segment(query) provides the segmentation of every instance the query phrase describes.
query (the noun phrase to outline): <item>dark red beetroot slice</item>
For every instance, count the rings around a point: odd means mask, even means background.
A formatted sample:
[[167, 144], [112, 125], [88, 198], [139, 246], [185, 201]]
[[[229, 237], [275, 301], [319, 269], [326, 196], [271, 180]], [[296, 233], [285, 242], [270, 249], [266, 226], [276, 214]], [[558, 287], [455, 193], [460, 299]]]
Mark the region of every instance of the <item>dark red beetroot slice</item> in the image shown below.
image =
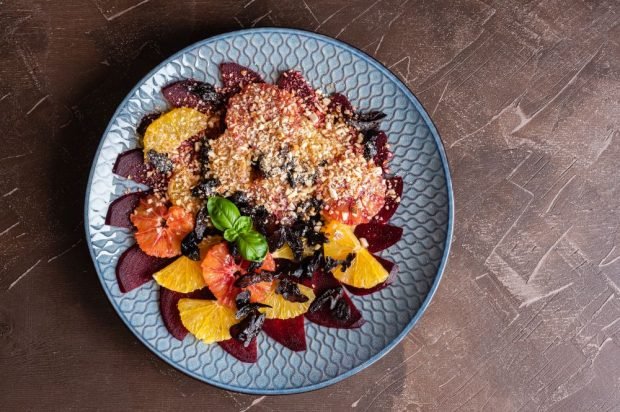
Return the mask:
[[386, 134], [382, 131], [377, 134], [375, 142], [377, 153], [373, 159], [375, 164], [382, 167], [384, 170], [387, 166], [387, 162], [392, 158], [392, 154], [387, 145], [388, 139]]
[[136, 178], [142, 175], [144, 168], [144, 154], [142, 148], [136, 148], [124, 152], [118, 155], [114, 166], [112, 172], [117, 175], [127, 178], [136, 180]]
[[373, 253], [378, 252], [391, 246], [400, 240], [403, 233], [403, 228], [387, 224], [368, 223], [356, 226], [354, 233], [357, 238], [365, 238], [368, 244], [367, 250]]
[[388, 222], [394, 214], [399, 205], [403, 191], [403, 179], [399, 176], [394, 176], [386, 179], [387, 187], [385, 202], [383, 207], [373, 218], [371, 222], [376, 223], [383, 224]]
[[262, 329], [266, 332], [266, 334], [282, 345], [294, 351], [306, 351], [306, 342], [304, 326], [304, 316], [301, 315], [294, 318], [284, 320], [280, 319], [266, 319]]
[[238, 92], [244, 85], [252, 83], [262, 83], [264, 82], [261, 76], [254, 71], [248, 68], [232, 62], [228, 62], [224, 63], [221, 63], [219, 67], [225, 91], [229, 94]]
[[106, 216], [105, 223], [107, 225], [130, 229], [134, 227], [130, 219], [130, 216], [138, 204], [140, 200], [147, 192], [134, 192], [123, 195], [110, 203]]
[[[305, 317], [312, 322], [323, 326], [335, 328], [343, 328], [350, 329], [359, 327], [363, 325], [364, 321], [361, 314], [349, 297], [346, 292], [343, 292], [343, 298], [350, 310], [350, 317], [344, 320], [336, 318], [330, 309], [329, 305], [325, 305], [315, 312], [306, 312]], [[322, 271], [316, 271], [313, 276], [312, 283], [314, 286], [315, 295], [318, 297], [325, 290], [341, 286], [340, 282], [335, 279], [331, 273], [324, 274]]]
[[124, 293], [128, 292], [152, 280], [152, 275], [166, 266], [175, 259], [166, 259], [150, 256], [144, 253], [136, 243], [121, 255], [116, 266], [116, 274], [120, 290]]
[[379, 291], [383, 289], [391, 284], [395, 278], [398, 271], [398, 266], [394, 263], [379, 256], [374, 256], [382, 265], [389, 273], [388, 279], [384, 282], [371, 288], [366, 289], [345, 285], [348, 291], [354, 295], [363, 296], [371, 294]]
[[224, 350], [233, 356], [237, 359], [243, 362], [250, 363], [255, 363], [257, 360], [257, 347], [256, 338], [254, 338], [246, 348], [243, 343], [235, 339], [231, 339], [224, 341], [218, 343]]
[[[191, 79], [174, 82], [162, 88], [162, 92], [167, 101], [174, 107], [188, 107], [193, 108], [202, 112], [207, 112], [213, 109], [219, 102], [220, 97], [212, 85]], [[202, 98], [200, 94], [202, 90]]]
[[336, 112], [340, 111], [346, 117], [351, 117], [354, 113], [353, 106], [345, 95], [338, 93], [333, 93], [330, 97], [330, 103], [328, 107], [328, 110]]
[[178, 306], [178, 301], [182, 298], [209, 299], [215, 299], [207, 287], [194, 292], [188, 293], [181, 293], [172, 291], [162, 287], [160, 289], [160, 310], [164, 324], [169, 332], [178, 340], [183, 340], [188, 333], [181, 321]]
[[299, 71], [292, 70], [281, 73], [276, 83], [278, 87], [295, 93], [304, 100], [307, 104], [314, 104], [316, 101], [316, 93], [314, 89]]

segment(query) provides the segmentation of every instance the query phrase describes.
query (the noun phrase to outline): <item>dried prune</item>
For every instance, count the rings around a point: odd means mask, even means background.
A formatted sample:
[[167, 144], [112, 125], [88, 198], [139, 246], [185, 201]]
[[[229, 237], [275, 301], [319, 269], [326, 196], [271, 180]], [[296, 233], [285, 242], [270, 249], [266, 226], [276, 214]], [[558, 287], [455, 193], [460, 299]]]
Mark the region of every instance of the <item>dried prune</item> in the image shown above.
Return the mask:
[[200, 260], [200, 250], [198, 246], [200, 242], [200, 240], [194, 231], [193, 231], [186, 235], [183, 239], [181, 243], [181, 253], [191, 259], [191, 260], [198, 261]]
[[351, 317], [351, 310], [349, 306], [345, 300], [339, 299], [334, 308], [332, 312], [333, 312], [334, 316], [339, 320], [346, 321]]
[[267, 238], [269, 246], [269, 251], [273, 251], [282, 247], [286, 242], [286, 229], [284, 226], [280, 226]]
[[347, 270], [351, 265], [356, 255], [356, 254], [352, 252], [350, 253], [349, 253], [341, 263], [341, 269], [343, 272]]
[[363, 132], [372, 131], [379, 129], [379, 121], [386, 117], [385, 113], [377, 111], [371, 111], [367, 112], [357, 112], [350, 118], [346, 120], [350, 125]]
[[237, 308], [240, 308], [244, 306], [249, 304], [250, 300], [250, 291], [246, 290], [243, 291], [239, 293], [238, 293], [235, 299], [235, 303]]
[[220, 184], [219, 180], [214, 178], [208, 178], [202, 180], [198, 185], [193, 188], [191, 192], [193, 197], [197, 197], [203, 200], [207, 200], [209, 197], [213, 196], [216, 192], [215, 190]]
[[249, 346], [251, 341], [259, 334], [265, 320], [265, 315], [256, 311], [249, 313], [241, 322], [230, 327], [230, 333], [232, 337], [243, 343], [245, 347]]
[[342, 297], [344, 293], [343, 287], [339, 286], [340, 287], [331, 288], [326, 290], [317, 297], [312, 303], [309, 308], [309, 312], [316, 312], [323, 308], [327, 304], [329, 303], [329, 309], [334, 310], [338, 302]]
[[147, 162], [158, 172], [162, 174], [167, 174], [173, 171], [173, 164], [166, 154], [159, 153], [151, 149], [147, 153]]
[[302, 294], [297, 284], [285, 278], [281, 279], [276, 289], [276, 293], [282, 295], [283, 298], [291, 302], [298, 302], [302, 303], [308, 301], [308, 297]]
[[268, 282], [273, 280], [276, 276], [276, 274], [272, 272], [262, 271], [259, 273], [249, 273], [241, 276], [236, 279], [233, 285], [240, 288], [245, 288], [251, 285], [261, 282]]
[[260, 308], [269, 308], [272, 306], [260, 303], [249, 303], [242, 306], [236, 311], [235, 315], [236, 319], [240, 319], [244, 318], [250, 314], [252, 312], [257, 312], [259, 307]]

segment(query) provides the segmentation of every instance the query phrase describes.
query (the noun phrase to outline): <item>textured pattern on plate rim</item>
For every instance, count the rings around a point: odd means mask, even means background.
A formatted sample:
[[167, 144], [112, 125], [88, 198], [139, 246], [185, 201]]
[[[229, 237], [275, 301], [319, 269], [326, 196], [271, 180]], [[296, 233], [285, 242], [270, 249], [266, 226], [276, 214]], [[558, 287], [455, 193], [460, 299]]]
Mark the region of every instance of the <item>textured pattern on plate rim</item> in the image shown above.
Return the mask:
[[[337, 382], [368, 366], [392, 349], [409, 331], [423, 313], [438, 285], [447, 257], [452, 234], [453, 198], [447, 161], [437, 131], [419, 102], [407, 88], [382, 65], [359, 50], [331, 38], [301, 30], [268, 28], [245, 30], [219, 35], [190, 46], [164, 61], [139, 82], [120, 105], [105, 132], [94, 160], [87, 188], [85, 208], [85, 228], [91, 254], [104, 290], [123, 321], [146, 346], [168, 363], [193, 377], [226, 389], [255, 394], [281, 394], [314, 390]], [[120, 293], [114, 271], [119, 255], [134, 242], [129, 231], [103, 226], [108, 205], [126, 189], [139, 187], [113, 175], [111, 169], [118, 154], [139, 144], [134, 129], [144, 114], [165, 109], [166, 104], [160, 92], [162, 85], [184, 78], [192, 78], [219, 84], [218, 64], [224, 61], [234, 61], [258, 70], [267, 81], [274, 81], [280, 71], [293, 68], [301, 70], [313, 85], [329, 92], [336, 91], [347, 94], [354, 105], [363, 110], [380, 109], [388, 115], [382, 124], [395, 155], [390, 168], [405, 179], [405, 189], [401, 205], [391, 222], [404, 228], [403, 240], [382, 254], [388, 255], [400, 265], [400, 274], [393, 285], [371, 296], [352, 297], [367, 321], [360, 329], [350, 330], [329, 329], [305, 322], [309, 350], [293, 353], [262, 334], [258, 337], [259, 359], [256, 364], [245, 364], [224, 353], [218, 345], [206, 345], [189, 336], [180, 343], [165, 330], [158, 308], [158, 288], [153, 281], [127, 294]]]

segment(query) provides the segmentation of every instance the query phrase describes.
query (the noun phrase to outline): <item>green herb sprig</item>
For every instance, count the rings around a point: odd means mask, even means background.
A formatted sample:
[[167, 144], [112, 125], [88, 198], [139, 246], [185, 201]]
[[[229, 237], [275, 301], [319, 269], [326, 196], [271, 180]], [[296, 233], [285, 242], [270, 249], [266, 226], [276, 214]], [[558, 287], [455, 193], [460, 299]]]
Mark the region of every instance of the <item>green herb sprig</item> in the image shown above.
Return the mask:
[[229, 200], [222, 197], [215, 196], [208, 198], [207, 205], [207, 209], [212, 222], [216, 229], [222, 231], [225, 239], [229, 242], [235, 242], [239, 249], [241, 256], [245, 259], [251, 261], [259, 262], [263, 261], [268, 252], [268, 244], [266, 238], [260, 233], [253, 229], [253, 224], [252, 219], [248, 216], [242, 216], [239, 210], [235, 204]]

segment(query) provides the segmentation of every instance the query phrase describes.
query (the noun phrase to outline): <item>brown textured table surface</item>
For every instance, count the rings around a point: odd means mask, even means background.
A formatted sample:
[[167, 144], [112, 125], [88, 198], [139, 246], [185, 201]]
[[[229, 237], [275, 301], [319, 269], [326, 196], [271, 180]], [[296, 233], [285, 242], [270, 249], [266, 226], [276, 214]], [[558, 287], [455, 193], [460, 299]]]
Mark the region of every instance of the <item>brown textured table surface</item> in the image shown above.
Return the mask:
[[[322, 410], [620, 410], [620, 25], [620, 4], [616, 1], [552, 0], [380, 1], [245, 1], [71, 0], [63, 1], [0, 1], [0, 372], [0, 409], [81, 409]], [[115, 314], [100, 286], [84, 240], [82, 213], [86, 177], [99, 139], [117, 105], [136, 82], [162, 59], [198, 40], [226, 31], [255, 26], [283, 26], [304, 28], [342, 39], [373, 55], [400, 76], [428, 109], [439, 129], [450, 161], [456, 202], [456, 231], [445, 278], [426, 314], [402, 344], [370, 368], [332, 387], [306, 394], [261, 398], [222, 391], [179, 373], [142, 346]]]

